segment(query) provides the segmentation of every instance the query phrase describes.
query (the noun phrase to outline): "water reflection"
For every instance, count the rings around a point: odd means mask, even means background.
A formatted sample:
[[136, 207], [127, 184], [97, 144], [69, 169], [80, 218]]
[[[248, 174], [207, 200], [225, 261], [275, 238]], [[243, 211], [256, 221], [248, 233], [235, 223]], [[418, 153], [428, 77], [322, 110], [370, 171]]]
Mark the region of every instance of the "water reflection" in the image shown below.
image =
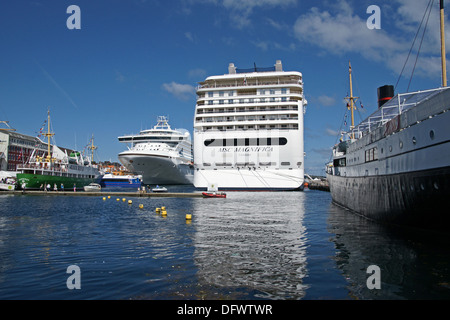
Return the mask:
[[280, 193], [262, 193], [241, 192], [228, 194], [226, 199], [202, 199], [194, 204], [194, 211], [196, 231], [193, 242], [195, 247], [194, 260], [198, 270], [198, 282], [204, 286], [217, 286], [223, 288], [242, 288], [253, 293], [255, 298], [276, 299], [299, 299], [303, 297], [307, 288], [303, 283], [306, 271], [305, 227], [303, 225], [305, 194], [296, 192], [292, 193], [283, 193], [280, 200]]
[[[348, 282], [349, 294], [351, 298], [360, 299], [450, 299], [450, 254], [448, 236], [417, 230], [390, 227], [370, 221], [331, 203], [328, 224], [329, 233], [334, 234], [333, 240], [337, 251], [336, 258], [337, 267], [342, 271]], [[366, 269], [371, 265], [376, 265], [380, 267], [381, 281], [381, 289], [368, 289], [366, 283], [369, 276]]]

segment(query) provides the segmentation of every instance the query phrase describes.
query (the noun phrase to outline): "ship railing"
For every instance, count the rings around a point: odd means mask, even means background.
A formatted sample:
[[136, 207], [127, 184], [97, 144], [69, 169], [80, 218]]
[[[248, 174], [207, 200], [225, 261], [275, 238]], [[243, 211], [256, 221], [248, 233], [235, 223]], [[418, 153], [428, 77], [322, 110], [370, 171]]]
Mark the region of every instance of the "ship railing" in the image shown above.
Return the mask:
[[258, 121], [269, 121], [298, 120], [298, 115], [282, 115], [274, 116], [276, 115], [272, 115], [270, 116], [252, 116], [244, 117], [246, 116], [232, 117], [218, 117], [208, 118], [196, 119], [196, 123], [205, 123], [226, 122], [235, 122]]
[[265, 107], [265, 109], [251, 109], [253, 110], [247, 109], [242, 110], [236, 109], [238, 110], [231, 109], [233, 110], [228, 110], [229, 107], [227, 107], [227, 110], [212, 110], [207, 108], [212, 106], [210, 105], [207, 105], [199, 107], [206, 107], [203, 109], [198, 109], [197, 111], [197, 115], [204, 114], [228, 113], [236, 113], [249, 112], [253, 113], [258, 112], [266, 112], [287, 111], [298, 111], [298, 106], [290, 106], [270, 107]]
[[289, 81], [272, 81], [266, 82], [268, 81], [261, 82], [257, 81], [253, 81], [245, 80], [244, 78], [237, 81], [234, 82], [236, 83], [228, 83], [222, 84], [218, 83], [210, 84], [201, 84], [197, 86], [197, 90], [201, 89], [216, 88], [227, 88], [245, 86], [261, 86], [280, 85], [293, 84], [297, 85], [301, 85], [302, 81], [301, 80]]
[[25, 164], [18, 166], [18, 170], [25, 169], [31, 169], [40, 171], [59, 172], [68, 172], [68, 170], [66, 167], [62, 167], [58, 165], [55, 165], [51, 166], [51, 167], [40, 164], [36, 164], [32, 163], [33, 164]]
[[418, 104], [428, 99], [447, 88], [437, 88], [433, 89], [408, 93], [398, 94], [379, 108], [353, 129], [346, 133], [350, 137], [359, 138], [369, 133]]

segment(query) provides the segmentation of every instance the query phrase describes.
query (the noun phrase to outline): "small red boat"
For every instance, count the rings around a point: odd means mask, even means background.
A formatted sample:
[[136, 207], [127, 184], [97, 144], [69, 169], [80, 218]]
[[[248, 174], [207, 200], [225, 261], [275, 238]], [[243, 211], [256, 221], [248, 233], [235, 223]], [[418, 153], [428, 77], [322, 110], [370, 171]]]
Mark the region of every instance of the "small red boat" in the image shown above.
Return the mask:
[[226, 193], [218, 192], [202, 192], [203, 197], [208, 198], [226, 198]]

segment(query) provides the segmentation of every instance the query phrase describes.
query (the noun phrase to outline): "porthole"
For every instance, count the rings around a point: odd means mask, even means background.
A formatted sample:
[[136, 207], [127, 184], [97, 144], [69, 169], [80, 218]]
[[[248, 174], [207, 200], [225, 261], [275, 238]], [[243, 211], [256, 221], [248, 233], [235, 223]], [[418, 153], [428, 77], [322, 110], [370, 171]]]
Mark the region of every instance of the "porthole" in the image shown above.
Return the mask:
[[435, 134], [434, 130], [430, 130], [429, 134], [431, 139], [434, 139], [435, 135]]
[[439, 188], [439, 187], [437, 183], [435, 181], [434, 186], [434, 187], [437, 191]]
[[399, 143], [399, 146], [402, 150], [403, 146], [403, 142], [401, 140]]
[[412, 140], [413, 144], [415, 145], [417, 142], [416, 137], [413, 137]]
[[389, 151], [392, 152], [392, 146], [389, 146]]

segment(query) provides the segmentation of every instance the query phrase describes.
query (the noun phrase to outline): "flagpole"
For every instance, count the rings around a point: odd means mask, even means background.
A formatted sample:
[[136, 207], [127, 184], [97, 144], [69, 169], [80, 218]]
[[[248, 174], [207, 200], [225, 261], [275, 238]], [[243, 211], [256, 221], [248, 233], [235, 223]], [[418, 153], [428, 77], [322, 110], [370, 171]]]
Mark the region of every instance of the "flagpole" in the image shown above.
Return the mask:
[[443, 87], [447, 86], [446, 65], [446, 57], [445, 42], [445, 38], [444, 17], [444, 0], [440, 0], [440, 25], [441, 45], [441, 54], [442, 74], [442, 83]]

